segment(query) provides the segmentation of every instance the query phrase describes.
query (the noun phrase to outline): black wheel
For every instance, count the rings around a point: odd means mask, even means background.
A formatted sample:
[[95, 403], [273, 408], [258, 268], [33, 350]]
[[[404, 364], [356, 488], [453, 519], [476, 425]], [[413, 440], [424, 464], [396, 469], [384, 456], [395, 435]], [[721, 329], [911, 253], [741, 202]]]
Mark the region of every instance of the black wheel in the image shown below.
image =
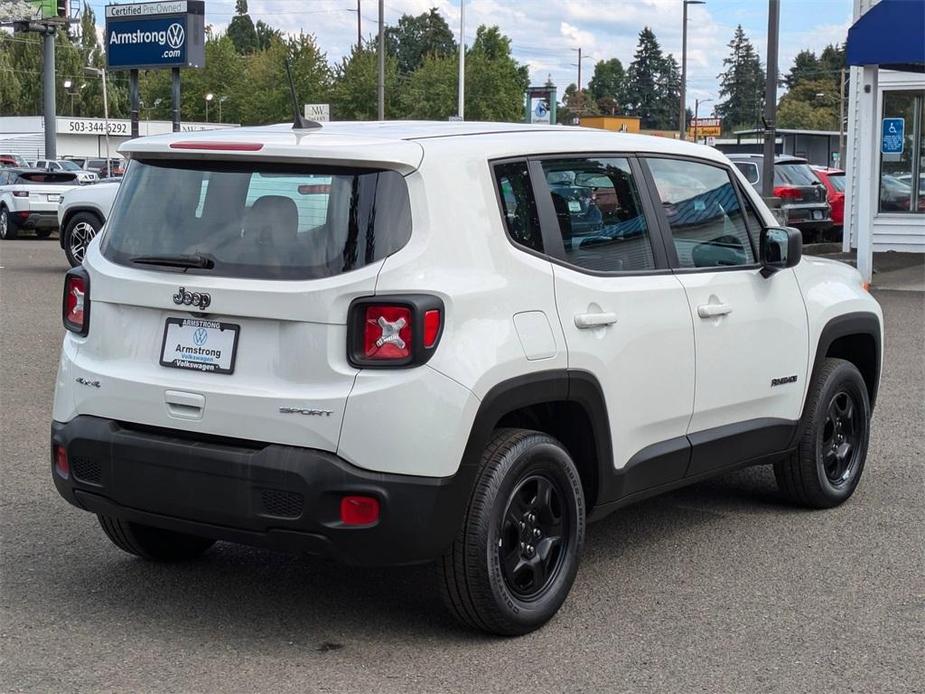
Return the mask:
[[585, 532], [585, 506], [580, 477], [568, 453], [559, 442], [545, 434], [522, 429], [504, 429], [497, 432], [483, 454], [482, 465], [463, 524], [449, 551], [439, 562], [441, 592], [450, 611], [466, 625], [500, 635], [521, 635], [537, 629], [555, 615], [567, 596], [576, 575]]
[[0, 205], [0, 239], [5, 240], [13, 240], [17, 238], [18, 234], [18, 227], [13, 217], [5, 206]]
[[36, 229], [35, 232], [36, 237], [40, 239], [45, 239], [49, 237], [52, 233], [54, 229]]
[[105, 515], [98, 515], [100, 525], [110, 540], [122, 550], [149, 560], [167, 562], [189, 560], [199, 557], [213, 545], [215, 540], [175, 532], [129, 522]]
[[88, 212], [79, 212], [69, 220], [64, 231], [63, 245], [68, 260], [72, 267], [79, 266], [83, 260], [87, 246], [99, 231], [103, 223], [95, 214]]
[[787, 458], [774, 465], [775, 475], [780, 491], [791, 501], [813, 508], [830, 508], [841, 504], [853, 494], [859, 482], [865, 463], [869, 439], [869, 428], [871, 413], [867, 389], [862, 376], [854, 364], [844, 360], [827, 358], [811, 383], [801, 424], [803, 432], [797, 450]]

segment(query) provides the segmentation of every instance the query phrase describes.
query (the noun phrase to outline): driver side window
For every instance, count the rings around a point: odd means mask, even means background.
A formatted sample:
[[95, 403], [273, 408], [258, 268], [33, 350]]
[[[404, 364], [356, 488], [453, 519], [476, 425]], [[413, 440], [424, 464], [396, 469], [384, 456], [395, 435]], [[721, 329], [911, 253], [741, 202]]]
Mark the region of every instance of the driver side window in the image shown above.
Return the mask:
[[671, 159], [647, 158], [647, 162], [656, 186], [662, 209], [667, 219], [681, 268], [701, 268], [750, 265], [756, 262], [752, 245], [737, 193], [729, 174], [724, 168], [700, 162]]

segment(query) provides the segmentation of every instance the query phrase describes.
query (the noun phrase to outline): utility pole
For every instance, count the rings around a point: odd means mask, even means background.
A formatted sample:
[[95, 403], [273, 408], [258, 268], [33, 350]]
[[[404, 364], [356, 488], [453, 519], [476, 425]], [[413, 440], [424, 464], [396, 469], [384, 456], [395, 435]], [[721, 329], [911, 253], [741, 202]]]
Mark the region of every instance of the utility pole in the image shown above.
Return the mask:
[[378, 120], [382, 121], [385, 120], [385, 56], [384, 33], [384, 0], [379, 0], [378, 6], [379, 14], [378, 37]]
[[843, 67], [840, 72], [839, 125], [839, 168], [845, 170], [845, 99], [846, 71]]
[[136, 139], [139, 135], [139, 105], [140, 101], [139, 86], [139, 73], [138, 69], [131, 69], [129, 73], [130, 107], [131, 137]]
[[776, 101], [778, 74], [778, 53], [780, 0], [769, 0], [767, 63], [767, 74], [765, 99], [763, 164], [762, 177], [762, 194], [765, 199], [773, 197], [774, 164], [776, 144]]
[[362, 47], [362, 29], [361, 22], [362, 24], [361, 9], [361, 0], [357, 0], [357, 10], [356, 8], [357, 16], [357, 50], [359, 51]]
[[581, 93], [582, 75], [581, 77], [582, 65], [582, 48], [571, 49], [577, 51], [578, 56], [577, 65], [577, 93]]
[[465, 82], [465, 0], [460, 0], [460, 28], [459, 51], [459, 66], [458, 89], [458, 116], [460, 120], [464, 120]]
[[46, 24], [43, 34], [44, 50], [43, 77], [43, 96], [45, 155], [46, 160], [52, 160], [57, 158], [56, 145], [56, 95], [55, 62], [55, 29], [51, 24]]
[[680, 94], [679, 119], [679, 137], [682, 141], [686, 139], [686, 89], [687, 67], [687, 38], [688, 16], [688, 5], [693, 4], [705, 4], [705, 0], [683, 0], [682, 39], [681, 75]]

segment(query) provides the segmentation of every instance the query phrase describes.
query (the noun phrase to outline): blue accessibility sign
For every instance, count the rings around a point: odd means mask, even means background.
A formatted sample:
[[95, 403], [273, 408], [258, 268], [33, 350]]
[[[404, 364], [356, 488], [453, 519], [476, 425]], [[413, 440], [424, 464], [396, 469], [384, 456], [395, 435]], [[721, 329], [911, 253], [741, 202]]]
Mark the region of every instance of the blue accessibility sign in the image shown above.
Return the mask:
[[882, 125], [881, 154], [901, 154], [904, 149], [904, 118], [883, 118]]

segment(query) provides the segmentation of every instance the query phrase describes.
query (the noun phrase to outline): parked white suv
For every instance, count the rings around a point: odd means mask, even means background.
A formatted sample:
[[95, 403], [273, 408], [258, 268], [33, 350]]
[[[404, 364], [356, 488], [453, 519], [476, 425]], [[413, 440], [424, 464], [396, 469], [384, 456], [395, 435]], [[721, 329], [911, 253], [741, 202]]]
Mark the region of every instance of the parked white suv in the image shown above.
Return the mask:
[[59, 237], [61, 246], [71, 266], [75, 267], [81, 264], [88, 245], [100, 230], [108, 217], [121, 181], [110, 180], [90, 186], [84, 186], [70, 190], [63, 195], [58, 208]]
[[0, 240], [12, 240], [17, 238], [21, 230], [31, 230], [40, 238], [47, 238], [57, 227], [57, 208], [63, 194], [80, 184], [73, 172], [54, 172], [25, 168], [0, 168]]
[[106, 534], [119, 548], [151, 560], [193, 559], [221, 540], [320, 554], [361, 566], [437, 561], [445, 600], [459, 620], [498, 634], [525, 634], [551, 618], [566, 598], [578, 568], [587, 523], [632, 502], [742, 466], [772, 462], [784, 497], [820, 509], [849, 499], [863, 471], [881, 364], [881, 310], [851, 266], [802, 256], [798, 231], [773, 227], [773, 215], [727, 159], [711, 148], [669, 140], [574, 128], [462, 123], [338, 123], [304, 131], [282, 126], [135, 139], [119, 150], [132, 160], [107, 225], [65, 280], [63, 344], [52, 421], [52, 476], [61, 496], [98, 516]]

